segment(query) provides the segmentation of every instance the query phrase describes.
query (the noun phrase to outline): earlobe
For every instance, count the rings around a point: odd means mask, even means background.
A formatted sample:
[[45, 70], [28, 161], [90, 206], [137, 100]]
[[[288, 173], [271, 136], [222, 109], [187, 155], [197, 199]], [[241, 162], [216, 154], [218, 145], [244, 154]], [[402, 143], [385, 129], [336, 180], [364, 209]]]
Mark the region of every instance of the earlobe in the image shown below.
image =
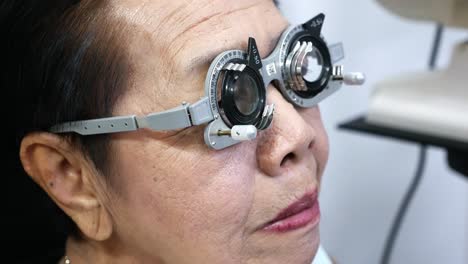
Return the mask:
[[51, 198], [76, 224], [82, 233], [88, 238], [101, 241], [109, 238], [112, 232], [112, 220], [111, 216], [103, 202], [104, 196], [104, 189], [96, 179], [99, 175], [90, 161], [85, 157], [81, 151], [59, 137], [49, 133], [33, 133], [26, 136], [22, 141], [20, 149], [20, 156], [24, 169], [33, 179]]

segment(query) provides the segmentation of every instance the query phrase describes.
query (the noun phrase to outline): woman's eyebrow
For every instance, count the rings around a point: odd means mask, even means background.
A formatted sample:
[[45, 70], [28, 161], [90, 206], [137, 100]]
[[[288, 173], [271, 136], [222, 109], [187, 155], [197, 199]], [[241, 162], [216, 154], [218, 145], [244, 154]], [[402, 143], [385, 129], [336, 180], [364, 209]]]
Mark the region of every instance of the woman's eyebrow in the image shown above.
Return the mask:
[[[195, 69], [201, 68], [213, 62], [214, 59], [221, 53], [233, 49], [218, 47], [220, 48], [209, 50], [211, 51], [205, 52], [207, 53], [202, 52], [198, 55], [196, 55], [188, 60], [184, 70], [185, 73], [190, 74]], [[265, 53], [264, 56], [269, 55], [273, 50], [276, 46], [278, 41], [279, 35], [278, 37], [274, 37], [270, 39], [268, 44], [266, 48], [268, 49], [268, 53]], [[242, 49], [238, 49], [236, 50], [240, 50]]]
[[220, 54], [228, 50], [230, 50], [225, 47], [217, 47], [219, 48], [214, 48], [210, 49], [207, 51], [202, 51], [198, 54], [190, 58], [187, 63], [184, 70], [187, 74], [190, 74], [195, 69], [206, 67], [209, 64]]
[[[185, 70], [186, 73], [189, 73], [198, 68], [204, 67], [208, 64], [210, 64], [216, 57], [218, 55], [225, 51], [226, 51], [230, 49], [223, 48], [219, 48], [217, 49], [212, 49], [206, 53], [201, 52], [201, 54], [195, 56], [189, 59], [186, 65]], [[270, 54], [275, 46], [276, 46], [279, 36], [275, 38], [272, 38], [268, 44], [268, 48], [269, 50], [268, 54]], [[278, 0], [272, 0], [276, 7], [279, 7], [279, 3]]]
[[212, 62], [217, 54], [214, 55], [210, 53], [209, 54], [205, 54], [196, 56], [188, 60], [188, 62], [185, 68], [185, 72], [188, 73], [192, 72], [195, 69], [203, 67]]

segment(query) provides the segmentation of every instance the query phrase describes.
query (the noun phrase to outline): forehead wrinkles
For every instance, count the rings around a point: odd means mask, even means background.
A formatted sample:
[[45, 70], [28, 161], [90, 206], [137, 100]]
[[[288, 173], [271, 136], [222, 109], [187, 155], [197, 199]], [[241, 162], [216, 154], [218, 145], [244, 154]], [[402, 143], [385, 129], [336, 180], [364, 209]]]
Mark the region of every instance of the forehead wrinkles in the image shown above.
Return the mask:
[[[180, 63], [190, 57], [191, 64], [197, 64], [201, 62], [209, 63], [215, 56], [226, 50], [237, 49], [246, 50], [248, 37], [255, 37], [259, 46], [261, 55], [264, 56], [268, 55], [272, 48], [277, 43], [272, 40], [279, 36], [279, 32], [283, 30], [287, 23], [270, 0], [261, 0], [259, 1], [229, 1], [228, 3], [244, 2], [241, 4], [230, 4], [227, 8], [225, 4], [222, 10], [211, 14], [211, 16], [200, 16], [180, 33], [182, 34], [176, 36], [171, 44], [173, 49], [169, 52], [171, 61], [175, 63]], [[192, 71], [191, 67], [186, 67], [185, 70]], [[185, 66], [183, 62], [181, 66]]]
[[253, 8], [270, 0], [239, 0], [235, 1], [221, 0], [168, 0], [164, 1], [136, 0], [129, 0], [125, 1], [113, 0], [109, 5], [115, 15], [122, 18], [129, 24], [138, 26], [140, 30], [152, 34], [155, 40], [161, 43], [172, 43], [177, 37], [201, 28], [200, 25], [218, 25], [222, 18], [228, 16]]
[[203, 14], [199, 14], [192, 17], [187, 16], [188, 19], [182, 18], [182, 20], [176, 22], [182, 25], [176, 37], [184, 39], [184, 37], [193, 35], [199, 33], [204, 33], [213, 34], [230, 29], [237, 24], [241, 24], [242, 21], [238, 21], [234, 24], [229, 22], [229, 18], [234, 17], [239, 14], [247, 12], [252, 9], [260, 5], [261, 1], [255, 1], [252, 3], [242, 5], [236, 4], [238, 5], [229, 4], [230, 3], [235, 3], [235, 1], [229, 3], [226, 5], [219, 5], [218, 3], [219, 8], [210, 11]]
[[[260, 16], [262, 12], [267, 12], [266, 7], [270, 6], [274, 7], [271, 1], [267, 0], [239, 0], [235, 1], [219, 0], [189, 0], [181, 1], [174, 0], [172, 1], [147, 1], [141, 2], [137, 5], [131, 3], [137, 1], [129, 1], [124, 5], [120, 5], [115, 12], [124, 17], [127, 22], [135, 25], [146, 34], [150, 35], [158, 51], [165, 59], [165, 67], [172, 66], [177, 69], [176, 65], [166, 65], [177, 63], [176, 57], [184, 50], [196, 51], [198, 45], [206, 45], [206, 43], [199, 43], [189, 40], [199, 39], [203, 36], [209, 35], [213, 41], [220, 40], [216, 37], [237, 26], [242, 27], [247, 27], [252, 30], [252, 27], [257, 27], [256, 23], [243, 21], [235, 19], [245, 13], [263, 5], [258, 12], [252, 13], [252, 15]], [[234, 44], [239, 45], [240, 40], [236, 39]], [[216, 43], [217, 47], [224, 43]]]
[[[137, 61], [139, 68], [152, 74], [157, 72], [158, 80], [152, 87], [159, 87], [152, 91], [150, 97], [155, 99], [172, 89], [171, 85], [187, 76], [187, 61], [201, 54], [215, 55], [227, 49], [245, 49], [248, 35], [254, 32], [258, 40], [272, 35], [276, 35], [276, 32], [271, 32], [275, 26], [266, 27], [260, 23], [258, 17], [278, 18], [278, 12], [270, 0], [191, 0], [144, 1], [130, 0], [122, 1], [115, 0], [110, 3], [114, 14], [122, 19], [132, 27], [134, 39], [130, 42], [136, 43], [129, 49], [136, 49], [140, 55]], [[153, 67], [149, 70], [142, 61], [148, 61], [151, 57], [149, 65]], [[139, 49], [143, 47], [152, 54]], [[235, 31], [231, 29], [237, 27]], [[142, 41], [147, 43], [142, 45]]]

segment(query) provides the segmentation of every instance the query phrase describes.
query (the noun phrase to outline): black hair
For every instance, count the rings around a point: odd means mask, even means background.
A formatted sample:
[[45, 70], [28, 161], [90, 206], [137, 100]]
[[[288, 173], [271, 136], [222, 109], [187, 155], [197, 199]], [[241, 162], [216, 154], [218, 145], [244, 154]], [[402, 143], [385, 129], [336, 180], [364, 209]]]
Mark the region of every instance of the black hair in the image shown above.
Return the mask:
[[[4, 238], [11, 248], [8, 253], [16, 259], [16, 263], [23, 263], [20, 258], [35, 257], [35, 264], [39, 261], [36, 257], [46, 257], [48, 263], [56, 262], [62, 253], [65, 239], [70, 231], [71, 221], [30, 178], [24, 171], [19, 160], [19, 148], [22, 138], [29, 133], [48, 130], [52, 126], [62, 122], [111, 116], [114, 104], [123, 93], [127, 85], [129, 71], [122, 39], [123, 25], [104, 15], [105, 3], [99, 0], [48, 0], [44, 1], [24, 0], [1, 0], [0, 5], [0, 63], [1, 67], [0, 84], [5, 102], [12, 100], [12, 105], [4, 113], [4, 130], [7, 134], [6, 167], [7, 208], [6, 212], [8, 232]], [[109, 144], [109, 136], [80, 137], [76, 135], [68, 135], [64, 138], [80, 148], [95, 164], [97, 169], [104, 173], [108, 170], [109, 156], [107, 152]]]

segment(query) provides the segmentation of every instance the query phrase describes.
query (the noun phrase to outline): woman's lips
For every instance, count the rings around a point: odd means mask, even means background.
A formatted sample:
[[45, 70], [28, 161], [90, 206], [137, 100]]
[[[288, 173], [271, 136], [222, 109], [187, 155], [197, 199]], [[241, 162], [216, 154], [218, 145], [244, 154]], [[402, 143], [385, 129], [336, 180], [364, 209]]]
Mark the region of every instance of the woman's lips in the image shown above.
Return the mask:
[[320, 212], [317, 192], [308, 192], [300, 199], [289, 206], [278, 214], [277, 217], [267, 223], [261, 230], [272, 232], [277, 232], [282, 233], [298, 229], [308, 225], [312, 223], [315, 225], [319, 222], [320, 216]]

